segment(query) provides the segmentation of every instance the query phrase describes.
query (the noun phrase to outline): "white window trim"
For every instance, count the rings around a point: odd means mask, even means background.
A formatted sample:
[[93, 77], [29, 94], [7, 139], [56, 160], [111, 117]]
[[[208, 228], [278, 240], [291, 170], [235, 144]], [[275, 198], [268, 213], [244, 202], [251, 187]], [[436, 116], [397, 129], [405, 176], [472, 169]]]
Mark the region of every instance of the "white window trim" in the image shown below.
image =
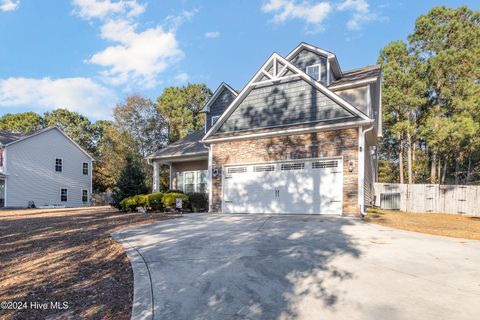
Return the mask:
[[[309, 76], [318, 81], [322, 80], [321, 79], [321, 74], [322, 68], [320, 63], [316, 64], [306, 66], [306, 70], [305, 71]], [[316, 79], [309, 74], [308, 72], [309, 68], [315, 68], [313, 67], [318, 67], [318, 79]]]
[[[64, 169], [64, 162], [63, 158], [55, 158], [54, 163], [54, 169], [55, 173], [62, 173], [64, 172], [63, 167]], [[57, 164], [56, 166], [57, 159], [61, 160], [61, 171], [57, 171], [56, 168]]]
[[205, 182], [207, 188], [207, 192], [210, 192], [208, 188], [209, 187], [208, 182], [208, 171], [206, 170], [193, 170], [189, 171], [185, 171], [181, 172], [182, 176], [182, 191], [185, 192], [185, 186], [186, 182], [185, 175], [189, 173], [193, 173], [193, 192], [201, 192], [198, 190], [199, 182], [199, 176], [198, 172], [207, 171], [207, 179]]
[[[89, 193], [88, 189], [82, 189], [81, 192], [82, 203], [88, 203], [89, 197]], [[87, 194], [87, 200], [85, 201], [83, 201], [83, 194], [85, 190]], [[67, 192], [68, 194], [68, 189]]]
[[[60, 191], [60, 202], [64, 202], [68, 202], [68, 188], [61, 188]], [[62, 199], [62, 190], [66, 190], [65, 197], [66, 195], [66, 200], [64, 201]]]
[[211, 119], [211, 125], [212, 127], [215, 123], [220, 117], [220, 115], [216, 115], [218, 116], [212, 116]]
[[[82, 165], [82, 175], [83, 175], [87, 175], [88, 177], [90, 170], [90, 166], [88, 162], [83, 162]], [[87, 173], [85, 174], [84, 171], [84, 165], [87, 164]]]

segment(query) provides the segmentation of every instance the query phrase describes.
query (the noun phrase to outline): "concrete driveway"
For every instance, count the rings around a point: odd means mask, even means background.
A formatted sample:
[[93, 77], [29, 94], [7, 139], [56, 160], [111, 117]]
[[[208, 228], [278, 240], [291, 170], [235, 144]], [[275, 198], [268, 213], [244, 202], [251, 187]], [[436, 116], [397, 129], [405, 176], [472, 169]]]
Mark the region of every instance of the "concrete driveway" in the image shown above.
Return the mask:
[[196, 214], [151, 225], [121, 230], [114, 235], [127, 249], [133, 267], [135, 284], [133, 318], [138, 319], [386, 319], [480, 319], [480, 242], [426, 235], [369, 224], [353, 218], [312, 216], [219, 215]]

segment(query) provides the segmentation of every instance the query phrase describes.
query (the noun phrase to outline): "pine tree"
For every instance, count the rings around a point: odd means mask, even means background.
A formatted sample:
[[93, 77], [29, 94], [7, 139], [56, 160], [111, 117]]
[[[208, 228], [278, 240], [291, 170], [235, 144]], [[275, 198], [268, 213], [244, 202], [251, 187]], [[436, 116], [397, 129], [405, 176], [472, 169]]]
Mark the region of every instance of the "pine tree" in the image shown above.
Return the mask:
[[126, 161], [125, 165], [120, 174], [119, 178], [117, 182], [112, 196], [113, 200], [113, 206], [118, 208], [121, 200], [127, 197], [145, 193], [148, 191], [145, 182], [145, 175], [142, 170], [140, 162], [136, 159], [130, 155], [127, 155], [125, 159]]

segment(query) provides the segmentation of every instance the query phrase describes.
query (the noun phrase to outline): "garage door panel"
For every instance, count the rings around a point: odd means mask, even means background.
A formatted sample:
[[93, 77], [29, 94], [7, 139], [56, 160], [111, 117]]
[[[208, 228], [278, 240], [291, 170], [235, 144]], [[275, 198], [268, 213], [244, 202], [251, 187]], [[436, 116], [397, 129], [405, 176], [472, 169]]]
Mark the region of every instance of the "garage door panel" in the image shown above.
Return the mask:
[[341, 214], [342, 202], [342, 189], [343, 177], [340, 159], [324, 161], [302, 160], [280, 163], [269, 163], [256, 165], [226, 167], [223, 183], [224, 211], [232, 213], [250, 213], [327, 214]]

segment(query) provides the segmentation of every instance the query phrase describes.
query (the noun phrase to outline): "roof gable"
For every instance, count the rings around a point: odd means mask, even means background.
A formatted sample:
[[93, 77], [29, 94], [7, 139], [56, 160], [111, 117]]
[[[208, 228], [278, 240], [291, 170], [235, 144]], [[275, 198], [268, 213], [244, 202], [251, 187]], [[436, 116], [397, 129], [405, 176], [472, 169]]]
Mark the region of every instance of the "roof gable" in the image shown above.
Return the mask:
[[[258, 123], [268, 125], [270, 120], [266, 118], [276, 116], [270, 112], [276, 108], [282, 108], [282, 99], [286, 100], [281, 91], [290, 92], [298, 90], [298, 88], [288, 87], [299, 85], [305, 90], [298, 93], [300, 96], [288, 98], [292, 99], [304, 98], [311, 101], [311, 106], [316, 105], [328, 104], [335, 107], [333, 111], [329, 111], [331, 115], [339, 117], [349, 117], [370, 120], [369, 118], [343, 99], [329, 90], [321, 84], [296, 67], [291, 63], [276, 53], [274, 53], [263, 65], [222, 115], [212, 128], [208, 131], [203, 140], [207, 140], [218, 132], [225, 132], [225, 130], [241, 130], [247, 125], [244, 123], [240, 123], [241, 116], [247, 117], [243, 122], [250, 121], [253, 127]], [[279, 106], [273, 106], [267, 109], [263, 115], [255, 114], [256, 110], [255, 103], [260, 101], [247, 100], [248, 96], [252, 93], [256, 94], [263, 91], [267, 91], [271, 94], [270, 99], [279, 103]], [[285, 112], [286, 116], [280, 121], [278, 126], [287, 125], [301, 121], [305, 122], [306, 118], [309, 122], [320, 121], [318, 115], [309, 114], [309, 115], [297, 113], [293, 103], [293, 107], [289, 107], [290, 115]], [[243, 105], [236, 117], [234, 116], [233, 120], [228, 120], [243, 103]], [[268, 105], [269, 101], [264, 98], [263, 103]], [[294, 122], [288, 120], [289, 116], [293, 116]], [[275, 87], [280, 85], [284, 86], [283, 90]], [[319, 107], [314, 111], [318, 113]], [[266, 119], [263, 123], [261, 119]], [[325, 115], [325, 112], [319, 112]], [[224, 128], [224, 123], [227, 123]]]
[[67, 139], [76, 147], [83, 153], [91, 159], [95, 159], [79, 145], [66, 134], [59, 128], [54, 126], [43, 129], [39, 130], [38, 130], [30, 134], [25, 135], [16, 140], [6, 144], [4, 145], [7, 147], [14, 144], [21, 142], [25, 140], [36, 136], [49, 131], [52, 130], [56, 130]]
[[336, 55], [333, 53], [317, 47], [306, 43], [302, 42], [293, 50], [286, 56], [286, 60], [293, 62], [301, 54], [306, 51], [317, 55], [320, 57], [325, 57], [330, 63], [330, 67], [336, 78], [340, 78], [343, 76], [342, 71], [338, 62]]
[[212, 105], [216, 102], [218, 98], [219, 98], [226, 93], [223, 92], [226, 90], [230, 93], [235, 97], [238, 95], [237, 91], [236, 91], [227, 84], [223, 81], [217, 88], [210, 98], [207, 102], [202, 110], [202, 112], [210, 112], [210, 109]]

